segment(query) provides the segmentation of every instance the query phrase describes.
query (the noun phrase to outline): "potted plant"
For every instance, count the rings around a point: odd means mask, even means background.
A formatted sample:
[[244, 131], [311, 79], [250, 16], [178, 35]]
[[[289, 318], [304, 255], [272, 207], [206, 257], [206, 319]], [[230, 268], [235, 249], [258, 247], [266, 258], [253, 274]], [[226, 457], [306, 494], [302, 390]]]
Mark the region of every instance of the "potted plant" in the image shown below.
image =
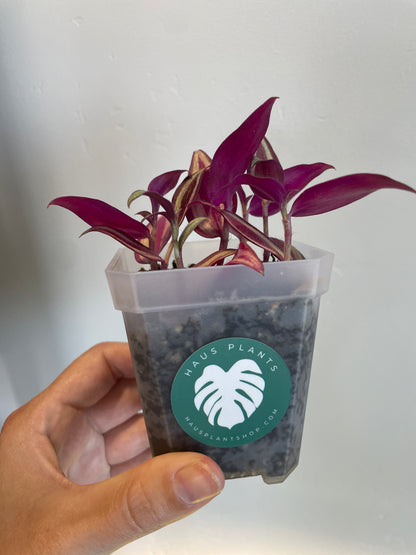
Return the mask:
[[[212, 159], [202, 150], [194, 152], [188, 172], [177, 170], [166, 172], [153, 179], [146, 190], [136, 190], [128, 199], [128, 206], [140, 197], [149, 197], [150, 209], [141, 211], [133, 218], [100, 200], [82, 197], [60, 197], [51, 202], [72, 211], [91, 226], [86, 232], [98, 231], [113, 237], [125, 247], [117, 252], [106, 271], [115, 306], [122, 311], [139, 387], [150, 444], [154, 455], [172, 451], [194, 450], [202, 452], [216, 460], [228, 478], [259, 475], [268, 483], [282, 482], [298, 464], [320, 297], [328, 289], [333, 254], [305, 245], [292, 245], [292, 219], [323, 213], [342, 207], [382, 188], [393, 188], [415, 193], [415, 189], [382, 175], [364, 173], [335, 178], [307, 188], [310, 182], [333, 167], [325, 163], [303, 164], [283, 169], [275, 152], [265, 136], [275, 98], [270, 98], [252, 113], [217, 149]], [[269, 217], [280, 214], [283, 225], [283, 240], [269, 235]], [[192, 234], [203, 236], [203, 241], [187, 241]], [[260, 227], [253, 224], [253, 218], [260, 218]]]

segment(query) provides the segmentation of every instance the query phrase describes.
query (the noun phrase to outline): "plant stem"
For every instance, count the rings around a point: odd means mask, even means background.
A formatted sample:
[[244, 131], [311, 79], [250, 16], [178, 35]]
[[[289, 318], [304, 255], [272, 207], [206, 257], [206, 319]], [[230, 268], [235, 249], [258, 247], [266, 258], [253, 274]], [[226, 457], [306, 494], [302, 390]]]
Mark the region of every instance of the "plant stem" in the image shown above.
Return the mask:
[[179, 248], [178, 243], [176, 240], [173, 245], [174, 251], [174, 256], [176, 264], [176, 267], [182, 269], [184, 268], [183, 258], [182, 257], [182, 253], [180, 249]]
[[[229, 227], [225, 221], [224, 219], [223, 222], [223, 228], [221, 236], [220, 241], [219, 251], [225, 250], [228, 248], [229, 236]], [[223, 259], [216, 264], [220, 266], [224, 264], [224, 259]]]
[[173, 242], [171, 241], [168, 246], [167, 249], [166, 254], [164, 259], [167, 266], [169, 264], [169, 260], [171, 256], [173, 248]]
[[172, 242], [174, 254], [175, 264], [176, 262], [176, 268], [183, 269], [184, 267], [182, 252], [180, 248], [179, 247], [179, 227], [176, 222], [171, 222], [172, 234]]
[[219, 250], [226, 250], [228, 246], [229, 236], [229, 234], [228, 225], [224, 223], [223, 233], [222, 233], [220, 241], [220, 245]]
[[292, 234], [292, 230], [291, 217], [287, 212], [286, 207], [282, 207], [281, 211], [282, 215], [282, 219], [284, 230], [284, 261], [291, 261]]
[[[150, 222], [152, 226], [152, 230], [149, 241], [149, 248], [154, 251], [155, 242], [156, 230], [156, 226], [155, 224], [156, 218], [152, 220], [150, 220]], [[153, 271], [158, 269], [158, 262], [154, 260], [150, 260], [150, 269]]]
[[[268, 237], [269, 237], [269, 230], [268, 211], [269, 201], [263, 199], [262, 202], [262, 210], [263, 230], [264, 234]], [[263, 262], [269, 262], [270, 252], [266, 250], [264, 250], [263, 255]]]

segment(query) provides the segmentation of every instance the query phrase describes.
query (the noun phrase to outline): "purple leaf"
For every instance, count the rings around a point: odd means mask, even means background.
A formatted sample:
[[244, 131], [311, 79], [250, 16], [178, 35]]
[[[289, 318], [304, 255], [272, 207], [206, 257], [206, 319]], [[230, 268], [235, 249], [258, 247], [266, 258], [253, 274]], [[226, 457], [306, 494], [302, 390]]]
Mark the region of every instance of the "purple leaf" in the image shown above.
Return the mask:
[[263, 249], [270, 252], [280, 260], [282, 260], [284, 256], [283, 251], [266, 235], [242, 218], [236, 214], [227, 210], [222, 210], [216, 207], [212, 207], [221, 214], [224, 219], [229, 225], [234, 234], [241, 238], [248, 240]]
[[264, 275], [264, 265], [255, 252], [247, 243], [241, 241], [238, 249], [231, 261], [227, 262], [226, 265], [235, 265], [242, 264], [247, 266]]
[[408, 186], [383, 175], [375, 174], [362, 173], [360, 174], [353, 174], [341, 177], [313, 186], [302, 193], [294, 202], [290, 212], [291, 216], [301, 217], [325, 213], [347, 205], [364, 197], [380, 189], [398, 189], [415, 193], [416, 191]]
[[316, 163], [312, 164], [302, 164], [291, 167], [284, 170], [284, 188], [286, 192], [286, 202], [287, 202], [303, 189], [314, 179], [320, 175], [325, 171], [329, 169], [334, 169], [334, 166], [323, 163]]
[[193, 265], [192, 267], [202, 267], [213, 266], [222, 261], [226, 258], [234, 254], [237, 251], [234, 249], [224, 249], [226, 250], [217, 251], [209, 255], [205, 258], [199, 262]]
[[273, 160], [259, 160], [253, 164], [249, 170], [249, 174], [261, 178], [270, 178], [280, 182], [284, 181], [283, 180], [283, 172], [280, 172], [281, 166], [277, 161]]
[[245, 176], [248, 178], [245, 182], [245, 184], [249, 185], [255, 195], [265, 200], [269, 200], [280, 207], [284, 200], [284, 189], [282, 185], [274, 179], [265, 177]]
[[253, 216], [259, 217], [263, 217], [263, 199], [269, 201], [267, 208], [267, 215], [271, 216], [280, 212], [282, 205], [285, 200], [285, 192], [283, 186], [277, 181], [273, 179], [263, 178], [256, 178], [258, 181], [256, 186], [250, 183], [249, 184], [255, 195], [251, 200], [248, 212]]
[[50, 202], [49, 206], [54, 205], [63, 207], [71, 211], [91, 226], [106, 226], [120, 230], [136, 239], [149, 238], [149, 232], [146, 226], [140, 222], [134, 219], [108, 204], [100, 200], [86, 197], [72, 196], [66, 196], [57, 198]]
[[130, 249], [149, 260], [152, 260], [164, 263], [164, 260], [147, 247], [135, 240], [130, 236], [122, 231], [118, 229], [111, 228], [110, 226], [98, 225], [99, 226], [94, 226], [83, 232], [81, 236], [91, 232], [99, 232], [107, 235], [111, 237]]
[[224, 226], [224, 222], [220, 214], [213, 208], [211, 204], [198, 201], [194, 201], [189, 206], [186, 216], [189, 221], [191, 221], [197, 218], [204, 218], [204, 221], [201, 220], [201, 224], [194, 230], [199, 235], [206, 238], [214, 238], [222, 236]]
[[[265, 136], [261, 142], [259, 147], [254, 156], [254, 163], [252, 167], [249, 171], [250, 174], [266, 177], [272, 177], [283, 184], [284, 174], [283, 169], [277, 156], [273, 148], [267, 138]], [[257, 168], [257, 162], [265, 162], [272, 162], [274, 163], [264, 165], [260, 164]], [[263, 171], [267, 171], [267, 174], [262, 175]]]
[[[280, 206], [284, 199], [284, 189], [280, 183], [273, 179], [265, 177], [257, 177], [253, 175], [245, 174], [237, 176], [226, 188], [220, 190], [217, 197], [214, 200], [214, 204], [218, 205], [221, 198], [226, 198], [225, 206], [230, 206], [232, 200], [232, 196], [237, 192], [241, 185], [249, 185], [255, 194], [263, 199], [275, 202]], [[227, 197], [231, 194], [230, 198]]]
[[183, 221], [189, 205], [197, 195], [201, 180], [205, 170], [201, 170], [186, 178], [177, 188], [173, 196], [172, 202], [174, 210], [177, 216], [179, 226]]
[[153, 214], [150, 212], [146, 210], [143, 210], [138, 212], [135, 214], [143, 219], [140, 221], [149, 220], [156, 214]]
[[156, 212], [160, 204], [166, 212], [167, 217], [171, 223], [175, 223], [176, 219], [175, 212], [172, 204], [169, 200], [164, 198], [161, 194], [153, 191], [137, 190], [131, 194], [128, 200], [128, 207], [136, 199], [142, 196], [148, 196], [152, 201], [152, 208], [154, 212]]
[[[279, 184], [282, 191], [282, 198], [270, 203], [267, 208], [267, 216], [274, 215], [280, 211], [283, 202], [287, 203], [291, 198], [299, 192], [312, 180], [324, 171], [334, 167], [323, 163], [317, 163], [315, 164], [306, 164], [294, 166], [284, 170], [284, 179], [283, 186]], [[267, 198], [257, 193], [252, 200], [249, 210], [250, 214], [256, 217], [261, 217], [263, 214], [263, 208], [261, 198]], [[266, 162], [272, 162], [270, 159]]]
[[[249, 214], [256, 217], [263, 217], [263, 204], [262, 199], [257, 196], [253, 196], [251, 200], [250, 205], [248, 211]], [[281, 210], [281, 203], [277, 203], [269, 202], [267, 209], [267, 215], [269, 216], [274, 215]]]
[[150, 183], [148, 187], [148, 191], [153, 191], [162, 195], [162, 196], [166, 194], [173, 189], [176, 185], [178, 181], [180, 176], [185, 170], [174, 170], [162, 174], [154, 178]]
[[[195, 197], [202, 201], [209, 202], [209, 194], [211, 178], [211, 167], [208, 167], [193, 175], [198, 177], [198, 185], [197, 194]], [[213, 195], [215, 192], [213, 190]]]
[[156, 221], [156, 235], [154, 239], [154, 247], [155, 253], [159, 254], [164, 248], [171, 237], [172, 233], [172, 228], [170, 223], [168, 219], [163, 215], [159, 215]]
[[271, 110], [276, 99], [275, 97], [269, 99], [258, 108], [230, 135], [225, 139], [215, 152], [210, 169], [210, 177], [208, 182], [205, 187], [206, 200], [212, 201], [217, 194], [217, 191], [232, 181], [237, 176], [244, 173], [250, 164], [251, 160], [266, 132], [269, 122]]

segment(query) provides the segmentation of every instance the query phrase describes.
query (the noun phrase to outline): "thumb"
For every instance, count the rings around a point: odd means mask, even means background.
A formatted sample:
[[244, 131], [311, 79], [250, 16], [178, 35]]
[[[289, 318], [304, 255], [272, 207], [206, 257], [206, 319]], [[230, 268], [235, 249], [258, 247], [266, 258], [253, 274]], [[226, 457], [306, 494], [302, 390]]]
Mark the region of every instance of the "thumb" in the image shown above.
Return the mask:
[[82, 548], [80, 553], [108, 553], [128, 543], [192, 513], [206, 504], [224, 488], [224, 476], [217, 464], [206, 456], [196, 453], [170, 453], [149, 460], [142, 464], [108, 480], [88, 486], [88, 495], [84, 492], [82, 498], [82, 512], [84, 516], [80, 541]]

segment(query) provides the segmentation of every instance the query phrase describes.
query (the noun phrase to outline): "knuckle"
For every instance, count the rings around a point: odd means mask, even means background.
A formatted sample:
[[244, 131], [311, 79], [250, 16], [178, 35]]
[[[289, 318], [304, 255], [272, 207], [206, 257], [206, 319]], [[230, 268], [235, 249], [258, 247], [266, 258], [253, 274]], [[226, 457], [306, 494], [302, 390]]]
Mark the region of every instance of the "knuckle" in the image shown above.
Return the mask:
[[0, 431], [2, 435], [7, 434], [16, 428], [21, 418], [22, 408], [18, 408], [8, 415]]
[[107, 351], [120, 343], [116, 341], [102, 341], [95, 344], [91, 347], [90, 347], [89, 351], [97, 352], [99, 353]]
[[128, 523], [129, 531], [134, 537], [140, 537], [158, 529], [164, 524], [164, 514], [163, 507], [158, 503], [156, 498], [143, 481], [139, 479], [126, 487], [124, 491], [124, 519]]
[[91, 347], [90, 347], [88, 351], [94, 353], [100, 353], [106, 350], [111, 343], [112, 342], [106, 341], [102, 341], [95, 344]]

